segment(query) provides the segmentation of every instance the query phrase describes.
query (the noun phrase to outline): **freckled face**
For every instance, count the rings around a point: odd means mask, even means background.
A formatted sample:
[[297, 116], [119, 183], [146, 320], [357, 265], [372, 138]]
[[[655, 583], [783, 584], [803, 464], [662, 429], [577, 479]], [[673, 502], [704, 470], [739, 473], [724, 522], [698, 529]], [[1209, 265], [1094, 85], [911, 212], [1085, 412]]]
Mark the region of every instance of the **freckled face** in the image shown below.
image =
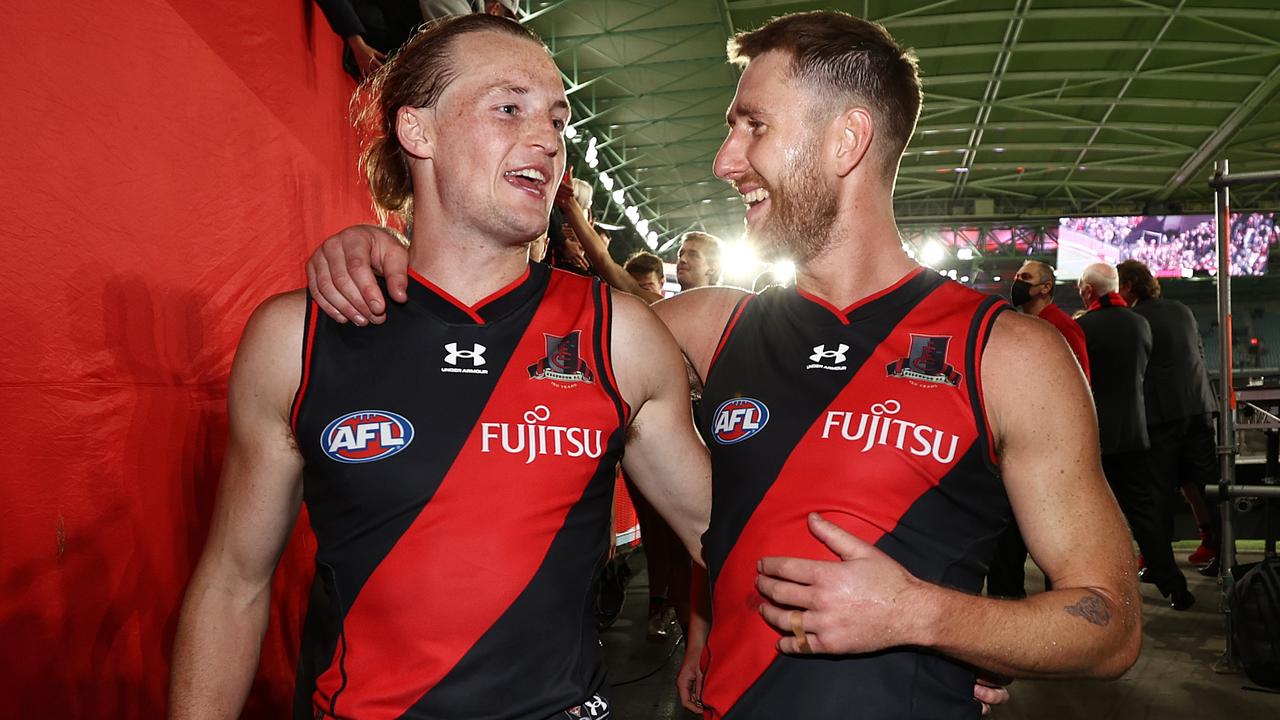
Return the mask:
[[442, 94], [434, 110], [435, 141], [432, 162], [444, 211], [464, 224], [475, 227], [500, 240], [525, 244], [545, 231], [557, 187], [566, 165], [563, 132], [570, 114], [559, 72], [545, 50], [531, 40], [490, 32], [464, 34], [454, 40], [453, 57], [457, 77]]

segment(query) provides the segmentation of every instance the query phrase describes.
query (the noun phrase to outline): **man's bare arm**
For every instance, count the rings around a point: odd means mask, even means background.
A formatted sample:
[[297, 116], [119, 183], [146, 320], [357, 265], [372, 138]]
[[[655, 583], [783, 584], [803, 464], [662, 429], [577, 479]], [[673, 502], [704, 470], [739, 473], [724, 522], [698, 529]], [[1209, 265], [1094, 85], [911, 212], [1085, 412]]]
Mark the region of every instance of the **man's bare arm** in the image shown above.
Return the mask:
[[662, 300], [664, 295], [646, 290], [621, 266], [616, 263], [609, 254], [605, 244], [588, 221], [582, 209], [570, 194], [564, 201], [559, 203], [566, 219], [574, 231], [593, 270], [612, 288], [637, 296], [649, 304]]
[[185, 595], [176, 635], [170, 687], [169, 718], [237, 718], [252, 683], [267, 622], [271, 577], [300, 508], [302, 461], [291, 435], [288, 414], [292, 396], [299, 382], [305, 296], [301, 291], [269, 299], [256, 311], [246, 327], [233, 365], [228, 396], [230, 434], [209, 536]]
[[705, 382], [708, 370], [719, 341], [736, 305], [748, 293], [742, 289], [729, 287], [705, 287], [684, 292], [655, 304], [651, 307], [667, 327], [700, 379]]
[[1029, 552], [1051, 581], [1054, 590], [1019, 601], [943, 602], [936, 617], [952, 613], [945, 622], [935, 621], [931, 645], [943, 652], [1000, 673], [1019, 676], [1081, 675], [1107, 678], [1122, 675], [1136, 659], [1141, 646], [1139, 596], [1130, 534], [1101, 470], [1095, 410], [1081, 371], [1059, 333], [1045, 322], [1007, 312], [996, 323], [981, 366], [985, 403], [996, 435], [1003, 479]]
[[708, 577], [706, 569], [700, 566], [693, 566], [690, 587], [690, 610], [689, 625], [686, 632], [686, 646], [681, 665], [676, 678], [677, 690], [683, 706], [692, 712], [701, 713], [703, 709], [701, 702], [703, 675], [701, 667], [701, 658], [710, 630], [710, 594]]
[[757, 588], [772, 602], [761, 607], [766, 620], [786, 634], [778, 644], [784, 653], [802, 650], [798, 637], [792, 637], [792, 613], [780, 606], [802, 607], [806, 640], [814, 652], [853, 653], [907, 645], [927, 647], [989, 671], [1012, 677], [1118, 677], [1135, 661], [1140, 647], [1140, 614], [1132, 551], [1127, 529], [1102, 474], [1093, 407], [1080, 370], [1059, 334], [1043, 321], [1007, 313], [998, 320], [980, 366], [985, 402], [1000, 450], [1002, 475], [1017, 519], [1032, 555], [1052, 582], [1054, 590], [1019, 601], [977, 597], [919, 580], [882, 552], [815, 514], [809, 518], [810, 530], [842, 559], [837, 562], [765, 557]]
[[384, 275], [389, 295], [395, 302], [407, 302], [408, 252], [403, 240], [385, 228], [366, 224], [349, 227], [326, 239], [306, 262], [308, 289], [320, 308], [335, 321], [342, 323], [350, 321], [357, 325], [380, 324], [385, 321], [385, 300], [375, 275]]
[[633, 411], [623, 463], [627, 474], [653, 506], [669, 523], [697, 561], [701, 563], [701, 536], [708, 524], [710, 512], [710, 463], [708, 454], [693, 425], [687, 377], [679, 350], [667, 329], [639, 299], [619, 292], [614, 292], [613, 356], [615, 371], [622, 392]]

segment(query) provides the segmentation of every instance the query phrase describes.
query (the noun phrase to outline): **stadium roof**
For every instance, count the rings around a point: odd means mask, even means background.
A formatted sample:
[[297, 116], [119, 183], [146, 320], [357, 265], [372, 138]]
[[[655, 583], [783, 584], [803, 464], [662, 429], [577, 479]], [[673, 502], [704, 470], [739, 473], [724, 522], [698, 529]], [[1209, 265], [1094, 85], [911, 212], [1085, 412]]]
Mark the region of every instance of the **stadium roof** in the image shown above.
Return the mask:
[[[524, 3], [528, 23], [546, 39], [565, 75], [575, 109], [575, 159], [583, 176], [606, 170], [615, 190], [624, 188], [624, 203], [596, 201], [596, 210], [615, 220], [629, 204], [651, 222], [660, 244], [693, 227], [731, 238], [741, 233], [743, 208], [735, 193], [711, 174], [712, 160], [725, 135], [724, 112], [733, 95], [739, 72], [725, 61], [725, 43], [733, 32], [754, 28], [782, 13], [829, 8], [876, 20], [919, 55], [926, 95], [921, 121], [903, 162], [896, 193], [900, 221], [953, 221], [1075, 214], [1212, 211], [1212, 197], [1206, 185], [1215, 158], [1230, 158], [1233, 172], [1280, 168], [1280, 8], [1274, 0], [856, 0], [822, 3], [767, 0], [533, 0]], [[1280, 206], [1280, 185], [1238, 191], [1235, 206]], [[596, 170], [584, 167], [589, 137], [595, 138]]]

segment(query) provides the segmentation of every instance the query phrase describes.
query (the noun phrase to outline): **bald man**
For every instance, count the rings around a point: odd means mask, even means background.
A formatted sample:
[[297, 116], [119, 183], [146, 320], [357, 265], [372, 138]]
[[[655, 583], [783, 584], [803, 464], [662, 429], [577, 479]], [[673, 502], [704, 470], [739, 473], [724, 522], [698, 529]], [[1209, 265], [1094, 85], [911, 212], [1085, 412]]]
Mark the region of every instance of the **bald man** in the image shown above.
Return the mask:
[[1152, 334], [1148, 321], [1130, 309], [1118, 290], [1118, 276], [1115, 268], [1102, 262], [1085, 267], [1077, 287], [1087, 313], [1077, 320], [1085, 336], [1087, 353], [1091, 361], [1091, 389], [1097, 409], [1103, 472], [1118, 501], [1147, 564], [1142, 580], [1156, 585], [1175, 610], [1186, 610], [1194, 604], [1195, 598], [1188, 590], [1185, 577], [1174, 561], [1171, 545], [1160, 518], [1160, 496], [1148, 461], [1149, 438], [1147, 433], [1143, 381], [1152, 343]]

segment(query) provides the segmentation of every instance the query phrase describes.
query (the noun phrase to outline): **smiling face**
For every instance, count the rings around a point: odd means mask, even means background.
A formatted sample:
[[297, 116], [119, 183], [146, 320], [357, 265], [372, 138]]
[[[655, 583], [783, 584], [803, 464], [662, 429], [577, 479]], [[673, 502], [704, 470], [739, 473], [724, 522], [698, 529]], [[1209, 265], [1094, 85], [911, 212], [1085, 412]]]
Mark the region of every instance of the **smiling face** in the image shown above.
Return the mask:
[[838, 209], [833, 180], [825, 176], [822, 162], [824, 128], [813, 112], [813, 92], [791, 78], [789, 56], [782, 51], [771, 51], [751, 60], [742, 75], [735, 98], [726, 115], [730, 131], [716, 158], [714, 168], [717, 176], [733, 184], [747, 205], [746, 220], [748, 237], [763, 258], [787, 257], [801, 263], [813, 258], [829, 243], [830, 230]]
[[474, 32], [453, 39], [452, 64], [456, 75], [433, 108], [405, 108], [417, 115], [430, 139], [429, 156], [419, 160], [436, 195], [443, 220], [455, 227], [471, 228], [505, 243], [526, 243], [545, 231], [556, 188], [566, 166], [563, 133], [570, 113], [559, 73], [545, 49], [533, 41], [492, 32]]

